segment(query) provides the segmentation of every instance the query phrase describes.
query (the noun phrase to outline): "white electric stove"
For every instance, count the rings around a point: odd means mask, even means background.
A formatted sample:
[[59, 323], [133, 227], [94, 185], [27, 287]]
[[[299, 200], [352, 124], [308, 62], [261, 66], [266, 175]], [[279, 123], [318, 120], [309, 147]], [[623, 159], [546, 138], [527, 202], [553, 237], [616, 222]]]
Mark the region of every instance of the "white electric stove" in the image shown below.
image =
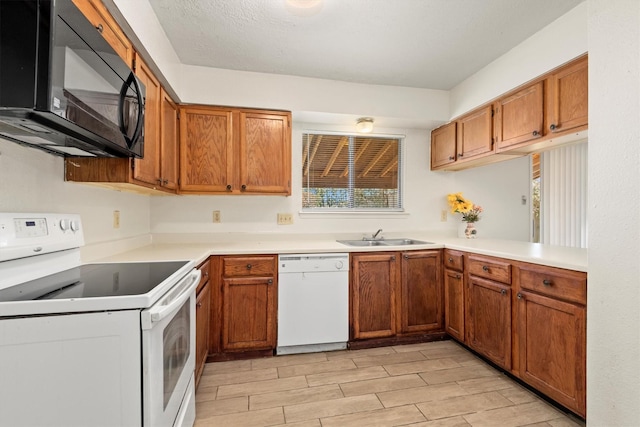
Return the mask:
[[195, 291], [201, 275], [192, 261], [80, 264], [80, 247], [84, 244], [83, 229], [79, 215], [27, 213], [0, 213], [0, 426], [192, 426], [195, 418], [193, 375], [195, 364]]

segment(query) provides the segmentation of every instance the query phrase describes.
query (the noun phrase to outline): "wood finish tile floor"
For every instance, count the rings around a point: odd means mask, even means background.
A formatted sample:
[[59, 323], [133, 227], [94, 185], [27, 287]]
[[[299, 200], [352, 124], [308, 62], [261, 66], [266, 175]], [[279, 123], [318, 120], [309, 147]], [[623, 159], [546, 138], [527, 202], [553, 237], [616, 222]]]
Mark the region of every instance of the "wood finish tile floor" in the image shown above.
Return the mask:
[[472, 354], [454, 341], [437, 342], [360, 350], [305, 354], [207, 364], [196, 393], [196, 427], [288, 426], [307, 427], [402, 426], [425, 427], [489, 426], [574, 427], [585, 426], [582, 422], [557, 409]]

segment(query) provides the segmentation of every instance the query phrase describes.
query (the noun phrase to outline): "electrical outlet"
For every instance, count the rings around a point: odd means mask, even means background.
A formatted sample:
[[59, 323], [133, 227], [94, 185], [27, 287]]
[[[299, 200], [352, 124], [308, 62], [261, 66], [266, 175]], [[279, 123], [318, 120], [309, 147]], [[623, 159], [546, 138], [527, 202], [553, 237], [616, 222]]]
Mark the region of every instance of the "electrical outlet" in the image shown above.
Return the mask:
[[220, 223], [221, 221], [221, 214], [220, 210], [214, 210], [213, 212], [212, 219], [213, 223]]
[[118, 210], [114, 210], [113, 213], [113, 228], [115, 229], [119, 229], [120, 227], [120, 211]]
[[293, 215], [289, 213], [278, 213], [277, 216], [277, 224], [280, 225], [289, 225], [293, 224]]
[[441, 209], [441, 214], [440, 219], [442, 222], [446, 222], [447, 220], [448, 211], [444, 209], [442, 211]]

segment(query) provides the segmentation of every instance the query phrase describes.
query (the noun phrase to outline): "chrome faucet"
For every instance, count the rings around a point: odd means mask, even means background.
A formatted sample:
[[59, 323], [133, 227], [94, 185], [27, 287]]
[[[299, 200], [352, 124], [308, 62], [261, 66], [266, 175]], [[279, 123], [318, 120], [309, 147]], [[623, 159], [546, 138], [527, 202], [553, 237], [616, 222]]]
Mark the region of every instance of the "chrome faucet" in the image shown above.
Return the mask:
[[[376, 240], [377, 236], [381, 234], [383, 230], [382, 229], [378, 229], [373, 235], [372, 233], [372, 238], [370, 239], [375, 240]], [[384, 238], [381, 235], [380, 239]]]

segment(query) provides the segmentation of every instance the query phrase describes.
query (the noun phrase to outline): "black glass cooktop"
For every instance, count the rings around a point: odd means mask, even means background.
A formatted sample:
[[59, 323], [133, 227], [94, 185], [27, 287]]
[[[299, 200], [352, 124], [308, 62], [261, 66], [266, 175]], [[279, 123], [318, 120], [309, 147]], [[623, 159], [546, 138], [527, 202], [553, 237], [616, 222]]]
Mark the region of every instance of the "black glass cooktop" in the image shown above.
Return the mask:
[[187, 262], [182, 261], [178, 262], [151, 262], [90, 264], [84, 265], [7, 288], [0, 291], [0, 302], [54, 299], [82, 298], [137, 295], [146, 294], [186, 264]]

